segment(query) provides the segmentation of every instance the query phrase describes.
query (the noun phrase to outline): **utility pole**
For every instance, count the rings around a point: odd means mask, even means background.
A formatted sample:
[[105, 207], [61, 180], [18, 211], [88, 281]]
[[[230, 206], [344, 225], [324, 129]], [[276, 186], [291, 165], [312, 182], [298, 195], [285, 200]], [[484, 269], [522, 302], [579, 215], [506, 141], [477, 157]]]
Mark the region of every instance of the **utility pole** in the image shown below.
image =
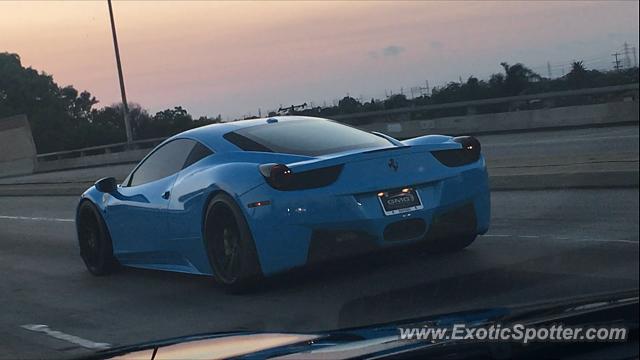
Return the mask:
[[633, 57], [634, 67], [635, 67], [639, 66], [637, 64], [636, 47], [632, 47], [632, 51]]
[[130, 122], [128, 105], [126, 95], [122, 69], [120, 56], [117, 38], [115, 25], [112, 7], [111, 0], [107, 0], [109, 12], [114, 45], [115, 54], [118, 73], [121, 93], [123, 108], [123, 112], [126, 135], [127, 143], [129, 144], [133, 141], [132, 136], [132, 131]]
[[622, 54], [619, 53], [617, 52], [611, 55], [614, 56], [615, 60], [613, 63], [614, 63], [614, 66], [615, 70], [620, 70], [621, 66], [620, 64], [621, 62], [618, 57]]
[[548, 78], [550, 79], [552, 78], [552, 74], [550, 62], [548, 61], [547, 60], [547, 64]]

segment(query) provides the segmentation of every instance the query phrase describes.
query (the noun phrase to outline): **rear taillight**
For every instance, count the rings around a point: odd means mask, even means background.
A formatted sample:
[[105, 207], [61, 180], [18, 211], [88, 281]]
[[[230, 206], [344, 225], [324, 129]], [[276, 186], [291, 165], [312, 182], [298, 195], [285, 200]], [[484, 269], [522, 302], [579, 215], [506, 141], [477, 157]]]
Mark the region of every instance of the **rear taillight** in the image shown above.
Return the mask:
[[432, 155], [439, 161], [446, 166], [453, 167], [465, 165], [478, 161], [481, 151], [481, 146], [479, 141], [475, 137], [469, 136], [461, 136], [453, 138], [454, 141], [462, 145], [462, 149], [456, 149], [432, 151]]
[[277, 189], [283, 189], [289, 187], [292, 179], [292, 172], [286, 165], [282, 164], [264, 164], [259, 167], [260, 172], [271, 186]]
[[295, 173], [284, 164], [264, 164], [259, 166], [259, 170], [269, 185], [275, 189], [284, 191], [308, 189], [321, 187], [329, 185], [336, 181], [342, 169], [343, 165], [339, 165]]
[[455, 137], [454, 136], [453, 141], [461, 144], [463, 148], [464, 149], [470, 152], [479, 156], [481, 149], [481, 145], [478, 139], [472, 136], [458, 136], [460, 137]]

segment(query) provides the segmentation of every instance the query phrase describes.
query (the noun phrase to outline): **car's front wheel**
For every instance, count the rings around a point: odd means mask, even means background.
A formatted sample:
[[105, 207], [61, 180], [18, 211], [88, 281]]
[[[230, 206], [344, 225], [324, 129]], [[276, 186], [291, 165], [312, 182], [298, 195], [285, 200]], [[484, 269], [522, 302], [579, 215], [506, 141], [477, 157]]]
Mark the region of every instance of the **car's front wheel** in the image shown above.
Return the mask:
[[214, 197], [208, 204], [205, 214], [204, 225], [204, 239], [209, 260], [216, 280], [231, 292], [242, 292], [250, 289], [261, 276], [259, 263], [250, 229], [241, 211], [233, 199], [229, 195], [221, 193]]
[[89, 272], [97, 276], [107, 275], [118, 269], [119, 265], [113, 254], [113, 250], [111, 238], [102, 217], [96, 207], [89, 201], [84, 200], [80, 205], [78, 209], [77, 231], [80, 250], [80, 254]]

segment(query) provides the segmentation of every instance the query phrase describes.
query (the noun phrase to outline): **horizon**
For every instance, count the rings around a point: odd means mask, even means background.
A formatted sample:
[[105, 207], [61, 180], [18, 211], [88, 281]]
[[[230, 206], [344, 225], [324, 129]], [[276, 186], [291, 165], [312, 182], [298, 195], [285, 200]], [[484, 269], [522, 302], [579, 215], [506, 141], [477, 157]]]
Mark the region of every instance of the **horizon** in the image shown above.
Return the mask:
[[[572, 60], [584, 61], [587, 68], [612, 68], [612, 51], [619, 50], [625, 42], [638, 47], [638, 2], [628, 2], [478, 3], [431, 2], [373, 3], [291, 3], [281, 2], [259, 3], [181, 2], [179, 7], [173, 2], [154, 3], [113, 1], [128, 100], [154, 112], [180, 105], [196, 117], [203, 115], [214, 117], [219, 114], [225, 119], [262, 114], [279, 107], [308, 102], [331, 105], [334, 100], [349, 95], [356, 98], [383, 98], [388, 91], [409, 93], [411, 86], [439, 86], [471, 76], [485, 79], [492, 73], [501, 72], [500, 62], [522, 63], [545, 77], [550, 63], [552, 77], [561, 76]], [[121, 102], [106, 1], [94, 2], [4, 2], [0, 4], [0, 33], [13, 35], [0, 38], [0, 50], [18, 54], [24, 66], [51, 74], [59, 85], [90, 91], [100, 102], [99, 107]], [[479, 44], [472, 40], [479, 37], [487, 40]]]

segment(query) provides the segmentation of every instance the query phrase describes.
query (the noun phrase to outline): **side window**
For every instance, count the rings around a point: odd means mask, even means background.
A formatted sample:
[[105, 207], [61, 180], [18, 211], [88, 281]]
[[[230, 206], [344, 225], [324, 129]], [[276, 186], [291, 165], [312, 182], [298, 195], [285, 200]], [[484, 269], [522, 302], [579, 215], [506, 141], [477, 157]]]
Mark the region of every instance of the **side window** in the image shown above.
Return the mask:
[[188, 156], [184, 164], [183, 168], [185, 168], [208, 156], [212, 154], [213, 152], [205, 146], [198, 142], [196, 142], [195, 145]]
[[194, 147], [195, 141], [187, 139], [176, 139], [164, 145], [149, 156], [136, 170], [132, 175], [129, 186], [134, 186], [139, 185], [160, 179], [176, 173], [182, 169], [188, 156]]

